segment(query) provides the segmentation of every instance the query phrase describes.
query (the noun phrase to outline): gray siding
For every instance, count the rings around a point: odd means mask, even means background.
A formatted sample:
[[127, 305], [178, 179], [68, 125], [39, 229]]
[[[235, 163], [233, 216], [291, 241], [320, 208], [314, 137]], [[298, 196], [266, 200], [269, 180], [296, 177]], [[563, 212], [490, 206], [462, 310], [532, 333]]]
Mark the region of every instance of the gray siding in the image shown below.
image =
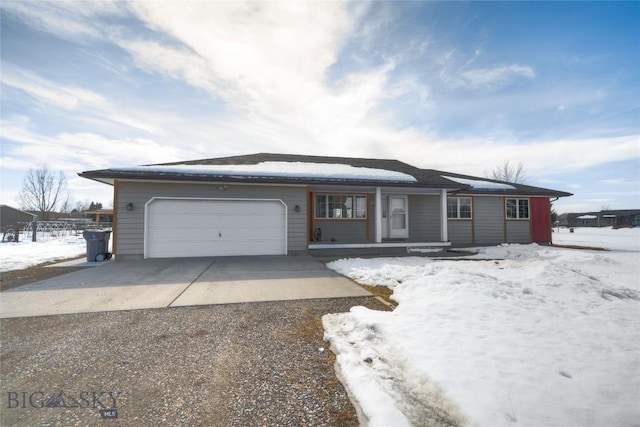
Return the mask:
[[472, 220], [448, 220], [448, 238], [452, 245], [460, 246], [473, 244], [473, 227]]
[[481, 245], [491, 245], [505, 243], [505, 238], [504, 199], [501, 197], [479, 197], [474, 197], [473, 207], [474, 205], [473, 217], [475, 233], [475, 240], [474, 244]]
[[[115, 251], [120, 258], [142, 257], [144, 253], [144, 221], [145, 203], [154, 197], [239, 198], [274, 199], [280, 199], [287, 205], [288, 225], [288, 251], [301, 251], [307, 249], [307, 231], [306, 227], [307, 213], [307, 190], [303, 187], [230, 185], [210, 184], [147, 183], [135, 182], [118, 182], [117, 210], [117, 236]], [[129, 211], [125, 208], [128, 203], [133, 203], [133, 210]], [[295, 212], [295, 205], [300, 206], [300, 212]]]
[[439, 242], [441, 238], [440, 225], [440, 196], [410, 195], [408, 199], [409, 213], [409, 241], [414, 242]]
[[[368, 243], [375, 241], [375, 196], [364, 192], [357, 191], [350, 194], [367, 195], [367, 219], [316, 219], [312, 212], [312, 230], [320, 228], [322, 232], [321, 243], [335, 243], [339, 244]], [[317, 194], [322, 194], [325, 192], [313, 192], [313, 198]], [[367, 240], [367, 225], [369, 234]]]
[[531, 226], [529, 220], [508, 220], [506, 223], [507, 228], [506, 229], [507, 234], [506, 239], [508, 243], [521, 243], [526, 244], [531, 243]]
[[33, 221], [34, 216], [16, 209], [12, 208], [8, 206], [0, 206], [0, 225], [3, 229], [5, 228], [16, 228], [19, 224], [22, 229], [25, 224]]
[[[363, 220], [314, 220], [314, 230], [319, 227], [322, 231], [322, 243], [340, 243], [344, 244], [351, 243], [367, 243], [366, 234], [366, 229], [367, 221]], [[370, 241], [374, 241], [374, 236], [370, 235]]]
[[[411, 242], [440, 242], [440, 196], [408, 195], [409, 221], [409, 238], [404, 240]], [[322, 228], [322, 242], [348, 243], [370, 243], [375, 241], [375, 195], [368, 194], [368, 215], [369, 221], [347, 220], [318, 220], [314, 219], [313, 228]], [[368, 225], [368, 240], [367, 237], [367, 223]]]

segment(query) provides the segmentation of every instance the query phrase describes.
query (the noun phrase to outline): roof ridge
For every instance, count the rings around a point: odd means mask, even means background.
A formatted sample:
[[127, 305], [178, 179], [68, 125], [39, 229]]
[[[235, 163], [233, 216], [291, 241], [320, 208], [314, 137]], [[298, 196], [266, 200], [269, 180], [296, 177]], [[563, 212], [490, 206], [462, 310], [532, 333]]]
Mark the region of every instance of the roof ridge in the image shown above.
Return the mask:
[[[402, 165], [403, 168], [412, 170], [415, 172], [423, 170], [415, 166], [396, 159], [384, 159], [357, 157], [331, 156], [325, 156], [298, 154], [276, 153], [267, 153], [263, 152], [259, 153], [242, 155], [189, 160], [143, 165], [147, 166], [193, 165], [220, 164], [228, 164], [240, 162], [244, 164], [256, 164], [264, 162], [273, 161], [289, 162], [298, 161], [311, 163], [315, 162], [320, 163], [334, 163], [349, 164], [355, 167], [372, 167], [374, 163], [378, 168], [386, 166], [390, 170], [396, 170], [397, 166], [394, 167], [390, 165]], [[361, 163], [370, 163], [368, 166]]]

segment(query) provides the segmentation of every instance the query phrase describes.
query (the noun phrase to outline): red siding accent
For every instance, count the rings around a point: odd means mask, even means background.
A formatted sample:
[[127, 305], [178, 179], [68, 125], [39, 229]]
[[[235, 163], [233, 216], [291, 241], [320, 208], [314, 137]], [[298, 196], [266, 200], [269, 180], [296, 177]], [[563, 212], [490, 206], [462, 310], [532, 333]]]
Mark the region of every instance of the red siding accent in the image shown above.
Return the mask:
[[549, 198], [543, 197], [530, 197], [531, 232], [532, 242], [542, 244], [550, 244], [552, 240], [551, 235], [551, 211]]

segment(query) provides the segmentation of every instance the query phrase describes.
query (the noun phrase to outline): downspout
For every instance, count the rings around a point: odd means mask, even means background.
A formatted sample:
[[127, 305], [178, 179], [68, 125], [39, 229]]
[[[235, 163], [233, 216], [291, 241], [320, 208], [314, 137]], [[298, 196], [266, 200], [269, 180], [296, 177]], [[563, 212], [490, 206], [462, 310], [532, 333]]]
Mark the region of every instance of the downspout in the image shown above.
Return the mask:
[[[556, 197], [556, 198], [552, 200], [550, 198], [549, 203], [549, 214], [551, 218], [552, 203], [558, 200], [559, 200], [560, 197]], [[558, 231], [559, 229], [559, 220], [558, 222]], [[553, 228], [553, 225], [555, 224], [551, 224], [551, 228]]]
[[441, 242], [448, 242], [448, 231], [447, 210], [447, 189], [441, 189]]
[[116, 254], [117, 244], [118, 230], [118, 201], [119, 185], [119, 181], [115, 178], [113, 188], [114, 186], [113, 206], [112, 229], [112, 239], [111, 243], [112, 247], [111, 253]]
[[381, 188], [376, 186], [375, 199], [375, 243], [382, 243], [382, 203]]

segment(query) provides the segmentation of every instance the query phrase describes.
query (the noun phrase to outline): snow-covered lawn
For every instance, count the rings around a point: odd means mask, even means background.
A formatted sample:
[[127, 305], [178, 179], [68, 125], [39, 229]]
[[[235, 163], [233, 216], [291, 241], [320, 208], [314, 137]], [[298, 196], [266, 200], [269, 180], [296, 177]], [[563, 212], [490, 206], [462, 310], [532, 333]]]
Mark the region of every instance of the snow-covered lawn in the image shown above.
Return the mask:
[[61, 260], [86, 255], [86, 242], [81, 234], [78, 236], [70, 236], [54, 239], [41, 239], [37, 242], [33, 242], [29, 239], [16, 243], [10, 242], [0, 243], [0, 272], [21, 269], [47, 262]]
[[386, 286], [394, 290], [393, 299], [400, 304], [393, 312], [383, 312], [355, 306], [350, 312], [323, 316], [325, 335], [337, 355], [337, 369], [361, 412], [362, 424], [375, 426], [431, 425], [429, 421], [448, 417], [469, 426], [638, 426], [640, 422], [640, 229], [577, 229], [572, 234], [566, 229], [554, 232], [554, 242], [611, 248], [608, 252], [557, 248], [532, 245], [507, 245], [475, 249], [476, 253], [461, 260], [437, 260], [419, 257], [340, 260], [329, 264], [331, 268], [364, 284]]
[[572, 234], [568, 228], [553, 228], [552, 238], [553, 244], [568, 245], [573, 245], [595, 247], [599, 247], [608, 249], [640, 251], [640, 228], [625, 228], [614, 230], [610, 227], [602, 228], [575, 228]]

